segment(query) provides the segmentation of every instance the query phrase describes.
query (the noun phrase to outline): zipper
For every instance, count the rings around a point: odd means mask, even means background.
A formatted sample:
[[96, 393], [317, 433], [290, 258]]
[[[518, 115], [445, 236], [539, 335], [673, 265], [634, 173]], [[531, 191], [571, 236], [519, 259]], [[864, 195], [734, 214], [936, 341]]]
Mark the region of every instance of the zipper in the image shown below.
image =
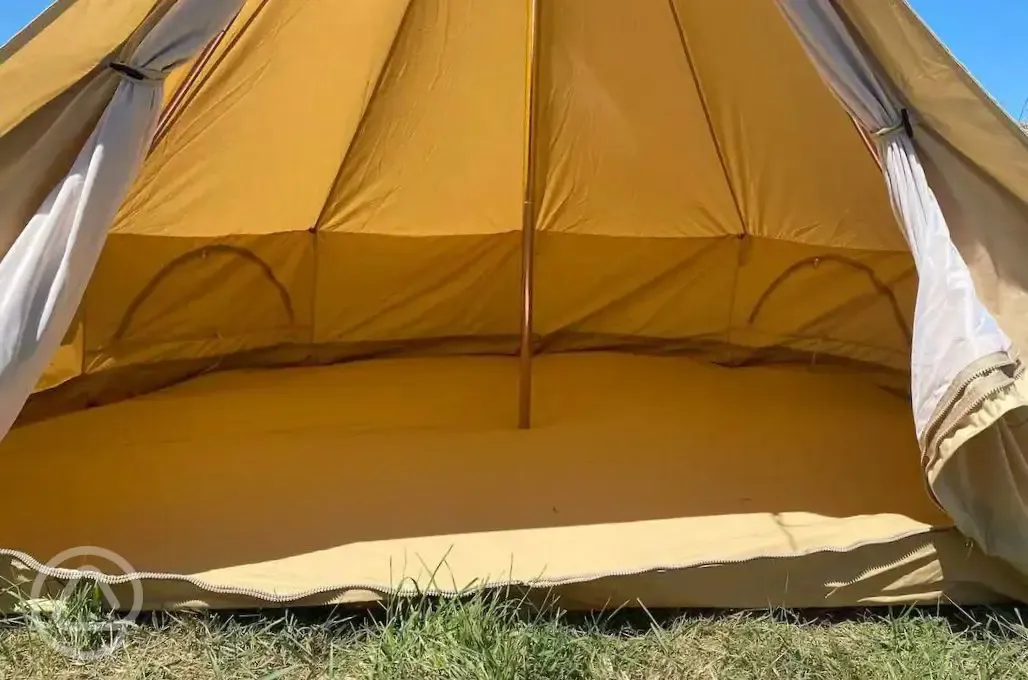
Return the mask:
[[938, 438], [945, 438], [955, 430], [960, 420], [962, 420], [973, 411], [990, 399], [1009, 389], [1013, 384], [1025, 374], [1025, 366], [1019, 363], [1010, 377], [1003, 381], [1003, 383], [994, 387], [983, 393], [964, 409], [960, 413], [958, 417], [954, 419], [952, 423], [943, 430], [939, 432]]
[[882, 545], [921, 535], [928, 536], [945, 532], [946, 528], [931, 527], [926, 529], [913, 529], [883, 538], [857, 542], [846, 546], [813, 548], [790, 554], [760, 554], [717, 560], [700, 560], [634, 569], [588, 573], [557, 579], [539, 579], [534, 581], [514, 580], [498, 581], [462, 590], [433, 587], [395, 587], [364, 583], [333, 584], [287, 594], [279, 594], [252, 588], [216, 585], [189, 575], [157, 572], [136, 572], [120, 575], [112, 575], [99, 572], [52, 567], [42, 563], [26, 553], [14, 549], [0, 548], [0, 555], [22, 563], [31, 570], [43, 576], [59, 580], [85, 579], [109, 586], [125, 585], [133, 582], [158, 581], [186, 583], [204, 592], [217, 595], [239, 596], [274, 604], [286, 604], [316, 596], [353, 590], [366, 591], [392, 597], [434, 596], [447, 597], [458, 597], [477, 592], [486, 592], [517, 586], [540, 588], [566, 586], [608, 578], [625, 577], [682, 570], [737, 565], [763, 560], [789, 559], [821, 554], [840, 554], [875, 545]]
[[[929, 477], [929, 469], [937, 462], [940, 443], [952, 434], [971, 413], [981, 407], [984, 403], [1009, 390], [1025, 375], [1026, 367], [1020, 360], [1003, 353], [1006, 359], [999, 361], [984, 356], [980, 361], [987, 362], [982, 368], [975, 370], [959, 383], [951, 387], [942, 407], [936, 410], [936, 416], [931, 420], [922, 437], [922, 480], [929, 497], [935, 505], [945, 512], [947, 510], [936, 495]], [[954, 411], [973, 389], [974, 383], [994, 375], [996, 379], [995, 384], [976, 395], [958, 411]], [[1003, 368], [1013, 368], [1009, 373], [1004, 373]]]
[[[951, 412], [966, 395], [973, 383], [1005, 367], [1013, 367], [1013, 376], [1004, 382], [1002, 387], [1006, 387], [1023, 374], [1025, 369], [1024, 365], [1019, 361], [1010, 357], [1007, 352], [989, 354], [978, 361], [984, 364], [965, 377], [962, 381], [951, 386], [947, 391], [940, 405], [935, 411], [936, 415], [929, 422], [921, 439], [923, 456], [927, 457], [934, 444], [952, 432], [954, 426], [950, 416]], [[973, 406], [963, 410], [958, 421], [1001, 389], [997, 387], [976, 399]], [[941, 428], [949, 420], [951, 421], [945, 428]]]

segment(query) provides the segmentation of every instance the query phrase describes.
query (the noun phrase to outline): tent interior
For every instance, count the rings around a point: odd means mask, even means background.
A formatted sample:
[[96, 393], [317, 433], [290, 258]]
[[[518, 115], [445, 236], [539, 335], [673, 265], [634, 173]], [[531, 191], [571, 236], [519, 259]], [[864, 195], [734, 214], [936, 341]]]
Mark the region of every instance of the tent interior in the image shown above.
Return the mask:
[[[0, 499], [0, 545], [45, 560], [73, 545], [105, 546], [151, 577], [144, 590], [150, 607], [367, 600], [413, 579], [426, 589], [435, 565], [440, 589], [509, 581], [559, 587], [568, 605], [758, 606], [996, 600], [1010, 592], [1004, 571], [970, 548], [926, 491], [909, 399], [910, 329], [918, 278], [868, 142], [819, 77], [773, 3], [747, 0], [540, 1], [535, 52], [523, 0], [251, 1], [213, 47], [171, 76], [154, 144], [111, 232], [75, 322], [14, 431], [0, 444], [8, 485]], [[531, 427], [518, 429], [525, 223], [532, 229]], [[41, 41], [75, 40], [75, 5], [0, 65], [0, 73]], [[43, 107], [19, 125], [53, 114]], [[153, 1], [131, 6], [144, 17]]]

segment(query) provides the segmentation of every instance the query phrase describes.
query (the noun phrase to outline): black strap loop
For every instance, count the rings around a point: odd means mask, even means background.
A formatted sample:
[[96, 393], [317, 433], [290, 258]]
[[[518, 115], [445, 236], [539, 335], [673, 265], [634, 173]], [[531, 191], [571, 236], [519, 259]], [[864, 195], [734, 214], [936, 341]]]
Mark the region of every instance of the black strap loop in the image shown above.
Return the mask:
[[114, 71], [131, 79], [140, 82], [146, 81], [150, 79], [145, 73], [136, 68], [122, 62], [113, 62], [108, 66]]
[[901, 111], [901, 123], [904, 131], [910, 139], [914, 139], [914, 133], [908, 110], [904, 107]]

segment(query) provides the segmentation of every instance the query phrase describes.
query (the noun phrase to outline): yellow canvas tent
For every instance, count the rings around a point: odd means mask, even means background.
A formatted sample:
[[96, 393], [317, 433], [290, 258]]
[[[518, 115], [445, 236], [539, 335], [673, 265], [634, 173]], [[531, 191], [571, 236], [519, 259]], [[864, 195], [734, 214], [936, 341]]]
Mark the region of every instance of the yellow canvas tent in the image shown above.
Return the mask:
[[[802, 0], [247, 0], [222, 33], [169, 73], [143, 164], [119, 207], [76, 313], [14, 427], [0, 445], [5, 477], [0, 544], [12, 577], [30, 580], [69, 547], [96, 546], [120, 555], [142, 582], [146, 607], [367, 601], [382, 594], [514, 583], [556, 588], [566, 606], [800, 606], [1028, 599], [1024, 493], [1028, 475], [1017, 437], [1028, 393], [1015, 352], [1028, 338], [1028, 141], [900, 0], [807, 0], [835, 12], [858, 53], [903, 106], [903, 118], [887, 130], [867, 127], [801, 36]], [[0, 52], [0, 250], [9, 262], [22, 229], [66, 174], [126, 75], [122, 64], [176, 3], [170, 0], [61, 0]], [[912, 411], [919, 372], [939, 367], [915, 360], [915, 392], [910, 391], [915, 319], [957, 319], [945, 296], [923, 303], [926, 274], [891, 164], [900, 139], [920, 161], [953, 243], [974, 282], [968, 305], [981, 304], [1009, 343], [949, 372], [922, 423]], [[970, 339], [935, 337], [926, 348], [973, 344], [980, 327], [963, 327]]]

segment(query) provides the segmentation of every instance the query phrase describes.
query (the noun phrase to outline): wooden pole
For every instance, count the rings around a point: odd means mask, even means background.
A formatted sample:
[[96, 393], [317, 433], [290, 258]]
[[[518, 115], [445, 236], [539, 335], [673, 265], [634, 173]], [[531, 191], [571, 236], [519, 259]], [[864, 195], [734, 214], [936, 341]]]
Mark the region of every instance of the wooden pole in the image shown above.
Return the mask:
[[526, 84], [526, 120], [522, 225], [521, 329], [520, 340], [519, 409], [518, 427], [527, 430], [531, 425], [533, 334], [534, 250], [536, 221], [535, 198], [535, 173], [536, 95], [538, 78], [538, 53], [539, 35], [538, 28], [539, 0], [528, 0], [528, 46]]
[[858, 122], [854, 119], [850, 118], [857, 129], [869, 153], [880, 169], [882, 169], [882, 160], [879, 155], [877, 150], [877, 146], [869, 132]]

